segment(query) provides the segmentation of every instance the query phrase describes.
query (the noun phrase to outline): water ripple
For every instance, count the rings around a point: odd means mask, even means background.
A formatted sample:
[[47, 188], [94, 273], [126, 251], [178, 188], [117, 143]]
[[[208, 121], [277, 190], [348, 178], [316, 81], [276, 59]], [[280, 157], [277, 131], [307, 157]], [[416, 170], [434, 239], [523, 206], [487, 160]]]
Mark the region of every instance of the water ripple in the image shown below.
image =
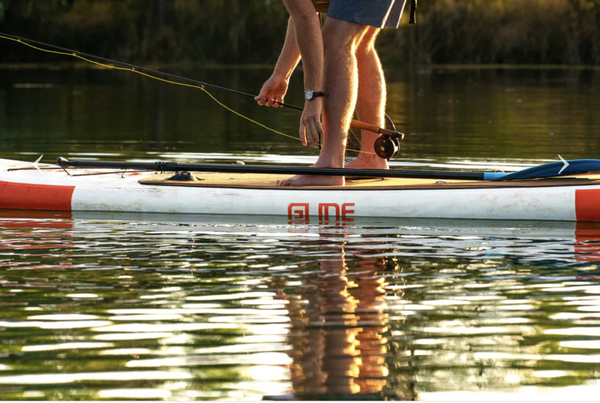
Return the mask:
[[1, 319], [0, 382], [5, 397], [17, 400], [71, 395], [89, 399], [234, 399], [270, 397], [305, 399], [346, 399], [353, 394], [375, 399], [424, 399], [484, 393], [492, 397], [536, 387], [559, 391], [566, 387], [583, 388], [597, 381], [596, 367], [600, 361], [600, 334], [597, 330], [600, 282], [596, 244], [600, 241], [600, 226], [563, 223], [515, 223], [408, 220], [357, 220], [344, 226], [290, 225], [275, 218], [238, 217], [227, 223], [212, 217], [87, 214], [43, 217], [7, 212], [0, 216], [0, 246], [0, 301], [4, 314]]

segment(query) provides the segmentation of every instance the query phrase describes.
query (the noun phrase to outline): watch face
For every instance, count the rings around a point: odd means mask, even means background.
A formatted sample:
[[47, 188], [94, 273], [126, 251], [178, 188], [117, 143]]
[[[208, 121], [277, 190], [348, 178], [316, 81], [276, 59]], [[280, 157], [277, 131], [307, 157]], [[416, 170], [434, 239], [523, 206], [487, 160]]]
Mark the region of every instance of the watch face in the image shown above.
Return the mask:
[[313, 97], [313, 90], [308, 89], [308, 90], [305, 91], [305, 97], [307, 100], [311, 100]]

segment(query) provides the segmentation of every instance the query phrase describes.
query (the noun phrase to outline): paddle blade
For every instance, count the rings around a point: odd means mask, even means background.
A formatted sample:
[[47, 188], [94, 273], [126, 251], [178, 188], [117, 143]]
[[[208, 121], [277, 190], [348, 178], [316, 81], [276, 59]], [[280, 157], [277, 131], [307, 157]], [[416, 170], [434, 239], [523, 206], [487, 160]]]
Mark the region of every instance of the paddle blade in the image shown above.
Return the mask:
[[596, 171], [600, 171], [600, 160], [588, 159], [563, 161], [545, 164], [529, 168], [512, 173], [506, 174], [487, 173], [483, 176], [485, 180], [499, 181], [521, 179], [530, 179], [543, 178], [573, 175], [587, 173]]

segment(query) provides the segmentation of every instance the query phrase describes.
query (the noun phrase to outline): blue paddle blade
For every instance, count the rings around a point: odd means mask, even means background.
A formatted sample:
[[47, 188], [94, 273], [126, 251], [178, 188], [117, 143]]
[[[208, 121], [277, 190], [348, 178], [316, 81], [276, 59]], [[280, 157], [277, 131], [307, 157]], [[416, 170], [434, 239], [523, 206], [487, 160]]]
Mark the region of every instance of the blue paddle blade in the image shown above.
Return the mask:
[[564, 162], [563, 161], [545, 164], [529, 168], [512, 173], [505, 174], [499, 173], [484, 173], [484, 180], [499, 181], [521, 179], [530, 179], [543, 178], [581, 174], [596, 171], [600, 171], [600, 160], [590, 159], [582, 159], [578, 160], [572, 160]]

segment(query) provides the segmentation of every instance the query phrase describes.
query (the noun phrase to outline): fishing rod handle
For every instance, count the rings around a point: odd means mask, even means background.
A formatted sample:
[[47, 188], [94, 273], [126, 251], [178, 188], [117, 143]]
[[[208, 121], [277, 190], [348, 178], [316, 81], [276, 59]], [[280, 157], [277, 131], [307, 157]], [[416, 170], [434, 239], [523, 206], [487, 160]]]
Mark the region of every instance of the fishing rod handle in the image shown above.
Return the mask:
[[[364, 130], [371, 131], [371, 132], [390, 136], [394, 137], [400, 140], [403, 140], [404, 134], [396, 131], [377, 126], [377, 125], [367, 123], [356, 120], [352, 120], [351, 127]], [[289, 104], [279, 103], [280, 106], [302, 111], [304, 110], [304, 108]]]
[[380, 134], [394, 137], [400, 140], [404, 139], [404, 134], [396, 131], [380, 127], [377, 125], [371, 124], [356, 120], [352, 120], [351, 127], [358, 129], [365, 130]]

